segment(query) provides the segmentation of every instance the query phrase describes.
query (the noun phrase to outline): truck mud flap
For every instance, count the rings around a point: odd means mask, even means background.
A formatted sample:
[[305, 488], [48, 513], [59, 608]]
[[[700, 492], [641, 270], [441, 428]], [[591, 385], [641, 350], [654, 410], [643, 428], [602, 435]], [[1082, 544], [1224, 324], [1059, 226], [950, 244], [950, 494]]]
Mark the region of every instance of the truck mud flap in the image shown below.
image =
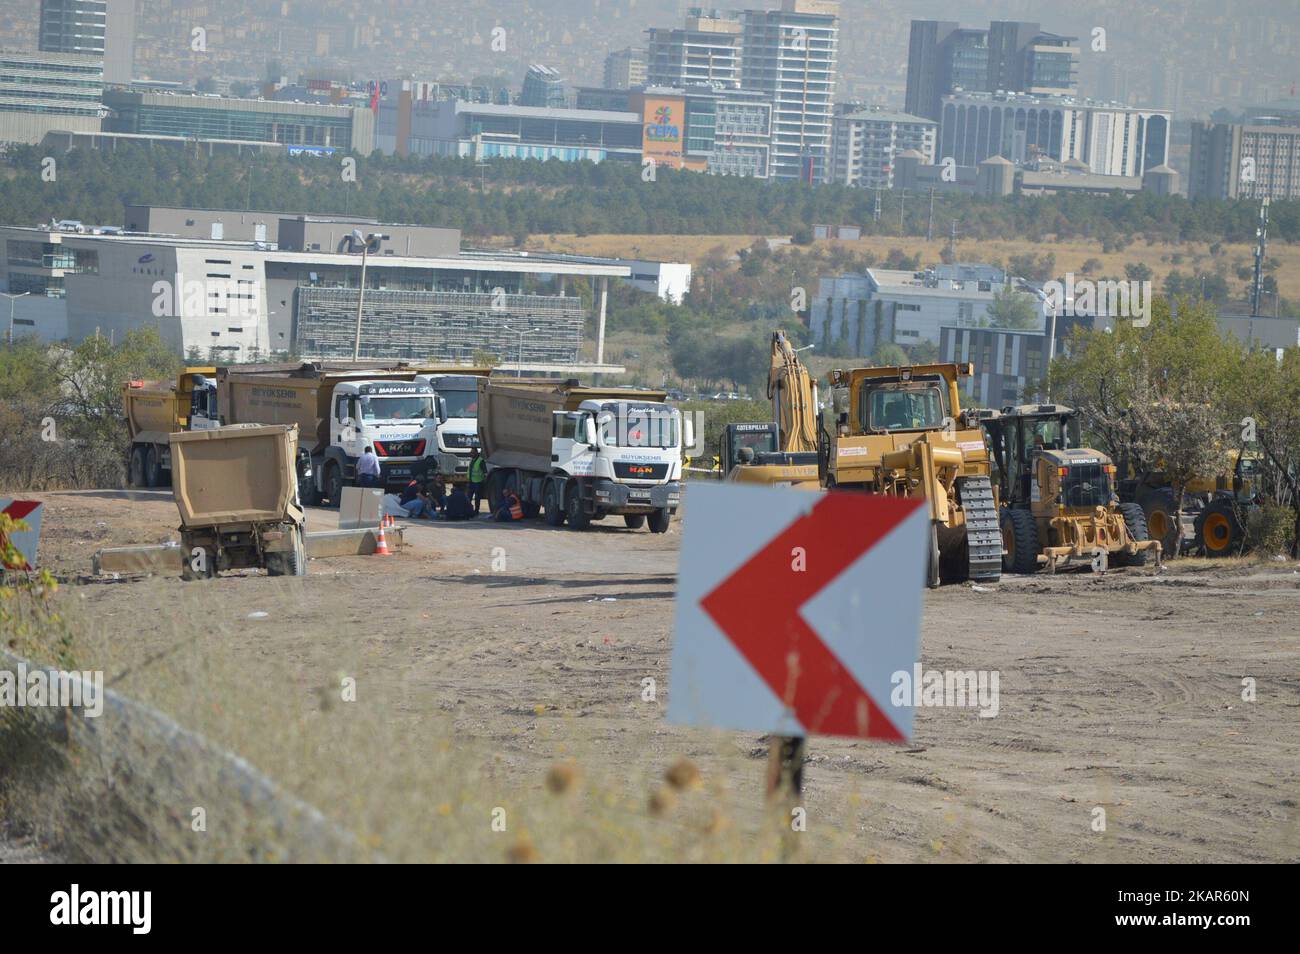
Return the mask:
[[1000, 579], [1002, 564], [1002, 537], [990, 479], [986, 477], [964, 477], [957, 480], [960, 498], [965, 515], [968, 557], [968, 578], [974, 580], [995, 581]]

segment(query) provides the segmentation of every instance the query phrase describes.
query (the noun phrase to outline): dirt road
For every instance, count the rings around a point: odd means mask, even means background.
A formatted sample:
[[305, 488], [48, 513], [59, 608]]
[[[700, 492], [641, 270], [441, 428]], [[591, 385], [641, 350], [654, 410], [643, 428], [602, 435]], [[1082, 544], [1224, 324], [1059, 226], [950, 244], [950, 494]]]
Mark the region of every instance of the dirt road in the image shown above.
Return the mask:
[[[926, 594], [922, 657], [925, 669], [994, 670], [1001, 676], [998, 714], [985, 719], [973, 708], [921, 708], [910, 748], [814, 738], [805, 782], [809, 830], [825, 837], [823, 857], [901, 861], [1296, 861], [1300, 854], [1300, 569], [1294, 564], [1189, 562], [1166, 569], [1011, 578], [991, 587], [952, 586]], [[273, 737], [280, 713], [311, 712], [340, 672], [354, 676], [362, 698], [382, 702], [386, 723], [400, 723], [412, 753], [421, 751], [422, 733], [449, 725], [457, 741], [493, 767], [487, 774], [536, 786], [556, 761], [574, 757], [612, 788], [640, 797], [673, 759], [688, 755], [709, 781], [741, 803], [760, 799], [766, 742], [752, 735], [700, 731], [664, 723], [679, 526], [661, 537], [608, 524], [582, 534], [534, 523], [415, 526], [397, 556], [312, 561], [305, 580], [234, 576], [194, 585], [171, 579], [89, 582], [64, 588], [62, 598], [118, 687], [144, 696], [233, 747], [257, 745], [235, 725], [257, 719]], [[175, 539], [176, 513], [168, 495], [48, 494], [42, 560], [67, 577], [85, 573], [97, 547]], [[229, 678], [221, 659], [239, 672], [239, 691], [216, 707], [193, 686], [172, 697], [145, 678], [159, 657], [203, 647], [206, 678]], [[336, 818], [349, 815], [320, 775], [330, 753], [295, 753], [278, 776]], [[312, 510], [313, 526], [332, 528], [334, 514]], [[654, 703], [641, 698], [646, 677], [661, 687]], [[261, 764], [285, 754], [280, 749], [246, 753]], [[1255, 701], [1243, 700], [1243, 680], [1253, 680]]]

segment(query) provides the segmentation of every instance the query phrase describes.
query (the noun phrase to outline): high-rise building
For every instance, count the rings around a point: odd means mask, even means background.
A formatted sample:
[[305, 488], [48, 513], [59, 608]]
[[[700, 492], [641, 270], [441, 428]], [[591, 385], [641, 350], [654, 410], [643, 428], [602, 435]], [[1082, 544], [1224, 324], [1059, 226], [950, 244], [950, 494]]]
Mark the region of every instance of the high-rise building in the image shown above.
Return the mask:
[[646, 31], [649, 37], [647, 60], [647, 83], [654, 86], [678, 86], [697, 83], [717, 84], [725, 88], [738, 88], [741, 84], [741, 22], [733, 17], [725, 17], [717, 11], [691, 9], [682, 28], [652, 28]]
[[543, 108], [564, 108], [566, 104], [566, 94], [563, 79], [560, 73], [553, 68], [540, 64], [535, 64], [530, 66], [525, 76], [519, 105]]
[[828, 180], [833, 107], [836, 72], [839, 4], [833, 0], [784, 0], [779, 11], [746, 10], [743, 15], [741, 87], [769, 95], [773, 104], [771, 176], [777, 179], [820, 183]]
[[951, 21], [913, 20], [911, 26], [905, 108], [908, 113], [938, 120], [943, 97], [954, 92], [1020, 92], [1041, 95], [1072, 95], [1077, 93], [1078, 52], [1076, 38], [1043, 32], [1039, 24], [1015, 21], [993, 21], [987, 29], [963, 28]]
[[894, 157], [906, 150], [916, 150], [926, 163], [934, 163], [937, 143], [937, 125], [934, 121], [912, 115], [872, 109], [846, 111], [834, 118], [830, 182], [866, 188], [894, 188]]
[[645, 84], [647, 80], [647, 50], [638, 48], [628, 47], [622, 50], [612, 52], [608, 54], [605, 61], [603, 86], [607, 89], [627, 89]]
[[39, 49], [44, 52], [86, 54], [104, 59], [103, 78], [108, 84], [128, 84], [132, 78], [135, 29], [135, 0], [40, 0]]
[[1300, 199], [1300, 123], [1280, 120], [1274, 125], [1261, 120], [1256, 124], [1230, 123], [1196, 123], [1192, 125], [1190, 171], [1187, 182], [1188, 198], [1241, 198]]

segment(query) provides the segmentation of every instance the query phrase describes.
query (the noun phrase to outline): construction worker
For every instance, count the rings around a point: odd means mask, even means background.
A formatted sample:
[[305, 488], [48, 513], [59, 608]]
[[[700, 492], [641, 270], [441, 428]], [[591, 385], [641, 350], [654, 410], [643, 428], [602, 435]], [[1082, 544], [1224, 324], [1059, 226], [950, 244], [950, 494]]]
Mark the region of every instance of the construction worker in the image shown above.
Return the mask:
[[372, 447], [367, 445], [356, 466], [357, 486], [364, 487], [380, 487], [381, 468], [379, 460]]
[[403, 491], [400, 497], [400, 505], [407, 515], [413, 518], [419, 518], [432, 519], [434, 512], [434, 505], [429, 495], [421, 489], [417, 481], [413, 478]]
[[440, 474], [436, 474], [426, 485], [426, 489], [437, 510], [441, 511], [445, 510], [447, 493], [445, 478]]
[[476, 515], [483, 499], [484, 488], [486, 477], [486, 463], [480, 454], [479, 448], [475, 447], [472, 451], [468, 469], [468, 492], [473, 504]]
[[444, 520], [453, 521], [468, 520], [473, 519], [474, 511], [469, 499], [463, 487], [458, 484], [453, 487], [443, 511]]
[[496, 522], [506, 522], [522, 520], [524, 516], [522, 504], [519, 498], [513, 489], [507, 489], [502, 498], [502, 503], [495, 516]]

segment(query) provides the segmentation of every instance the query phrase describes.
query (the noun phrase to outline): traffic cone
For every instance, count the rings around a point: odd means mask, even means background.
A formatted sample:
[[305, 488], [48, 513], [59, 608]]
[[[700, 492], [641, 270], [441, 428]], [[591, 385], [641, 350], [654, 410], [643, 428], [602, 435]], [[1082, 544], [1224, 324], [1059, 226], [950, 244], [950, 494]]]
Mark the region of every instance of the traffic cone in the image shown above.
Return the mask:
[[376, 544], [374, 555], [391, 555], [386, 541], [384, 524], [383, 526], [382, 522], [378, 529]]

